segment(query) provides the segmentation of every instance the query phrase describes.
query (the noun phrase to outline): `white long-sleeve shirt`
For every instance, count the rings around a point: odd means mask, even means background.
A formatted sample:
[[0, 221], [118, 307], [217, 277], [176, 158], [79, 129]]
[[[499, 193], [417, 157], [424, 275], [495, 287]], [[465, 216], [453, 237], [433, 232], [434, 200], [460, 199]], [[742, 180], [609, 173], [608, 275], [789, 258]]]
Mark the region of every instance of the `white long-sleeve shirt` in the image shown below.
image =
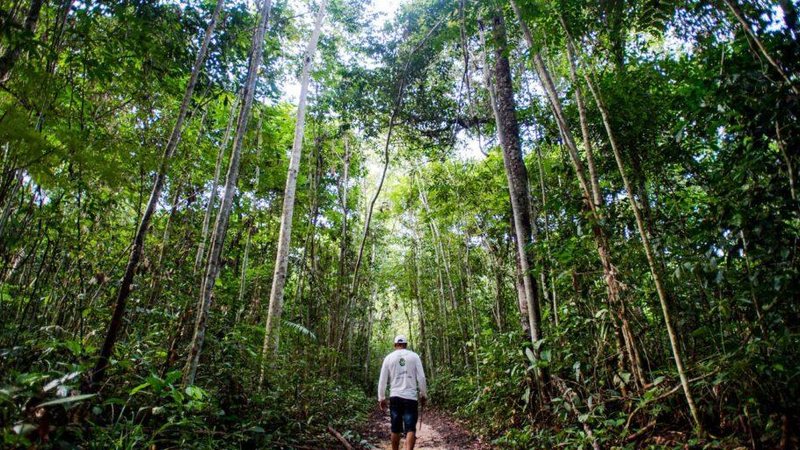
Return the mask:
[[411, 400], [417, 400], [417, 390], [419, 387], [419, 395], [423, 397], [427, 397], [427, 388], [425, 375], [420, 358], [415, 352], [405, 349], [397, 349], [385, 357], [382, 366], [378, 386], [378, 400], [381, 401], [385, 399], [386, 387], [389, 382], [390, 397], [400, 397]]

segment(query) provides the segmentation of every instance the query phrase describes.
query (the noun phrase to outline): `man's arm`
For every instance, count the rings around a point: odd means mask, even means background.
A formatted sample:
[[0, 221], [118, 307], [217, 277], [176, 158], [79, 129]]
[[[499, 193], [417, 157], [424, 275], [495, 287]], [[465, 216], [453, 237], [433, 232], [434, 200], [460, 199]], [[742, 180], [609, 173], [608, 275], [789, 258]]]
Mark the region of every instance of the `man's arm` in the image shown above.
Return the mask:
[[416, 365], [417, 381], [419, 390], [420, 398], [425, 398], [426, 400], [428, 395], [427, 392], [427, 388], [426, 379], [423, 367], [419, 356], [416, 360]]
[[378, 385], [378, 402], [385, 402], [385, 395], [388, 379], [388, 367], [385, 359], [384, 359], [381, 370]]

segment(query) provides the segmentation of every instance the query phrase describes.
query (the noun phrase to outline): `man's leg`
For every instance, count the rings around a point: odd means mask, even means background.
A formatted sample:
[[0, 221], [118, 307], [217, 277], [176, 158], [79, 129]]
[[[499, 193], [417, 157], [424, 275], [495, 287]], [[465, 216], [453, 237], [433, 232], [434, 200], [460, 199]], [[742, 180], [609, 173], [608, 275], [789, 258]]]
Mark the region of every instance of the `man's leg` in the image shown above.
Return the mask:
[[389, 410], [390, 410], [391, 428], [391, 440], [392, 450], [399, 450], [399, 446], [402, 432], [403, 432], [403, 419], [404, 415], [403, 404], [401, 399], [390, 397], [389, 401], [390, 405]]
[[396, 433], [392, 432], [391, 435], [391, 442], [392, 450], [399, 450], [400, 439], [401, 437], [400, 433]]
[[406, 437], [405, 450], [413, 450], [416, 442], [416, 426], [418, 419], [418, 405], [417, 401], [411, 400], [404, 400], [403, 422], [404, 428], [406, 431]]
[[406, 438], [405, 449], [408, 450], [414, 450], [416, 439], [415, 432], [409, 432], [406, 434]]

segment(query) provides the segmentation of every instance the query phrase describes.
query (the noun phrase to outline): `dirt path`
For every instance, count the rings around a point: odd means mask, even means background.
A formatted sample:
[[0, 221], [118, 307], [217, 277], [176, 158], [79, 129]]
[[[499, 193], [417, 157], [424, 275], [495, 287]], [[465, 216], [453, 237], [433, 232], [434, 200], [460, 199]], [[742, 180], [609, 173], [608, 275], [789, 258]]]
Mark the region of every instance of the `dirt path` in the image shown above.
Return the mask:
[[[437, 410], [425, 410], [421, 417], [421, 422], [417, 426], [417, 439], [415, 450], [485, 450], [493, 448], [471, 435], [468, 431], [445, 413]], [[374, 449], [391, 450], [389, 414], [375, 411], [370, 418], [369, 437]], [[403, 448], [404, 440], [402, 440], [400, 448]]]

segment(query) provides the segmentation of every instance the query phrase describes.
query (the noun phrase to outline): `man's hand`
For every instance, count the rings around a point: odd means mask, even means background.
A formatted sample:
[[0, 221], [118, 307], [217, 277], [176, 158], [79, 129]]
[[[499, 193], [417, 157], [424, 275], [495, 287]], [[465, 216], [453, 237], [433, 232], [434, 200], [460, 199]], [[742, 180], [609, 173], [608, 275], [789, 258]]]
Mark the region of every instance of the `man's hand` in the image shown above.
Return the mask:
[[385, 399], [379, 401], [379, 406], [382, 411], [385, 411], [387, 407], [387, 400]]
[[426, 406], [427, 402], [427, 398], [423, 396], [424, 397], [420, 397], [419, 401], [420, 405], [424, 408]]

